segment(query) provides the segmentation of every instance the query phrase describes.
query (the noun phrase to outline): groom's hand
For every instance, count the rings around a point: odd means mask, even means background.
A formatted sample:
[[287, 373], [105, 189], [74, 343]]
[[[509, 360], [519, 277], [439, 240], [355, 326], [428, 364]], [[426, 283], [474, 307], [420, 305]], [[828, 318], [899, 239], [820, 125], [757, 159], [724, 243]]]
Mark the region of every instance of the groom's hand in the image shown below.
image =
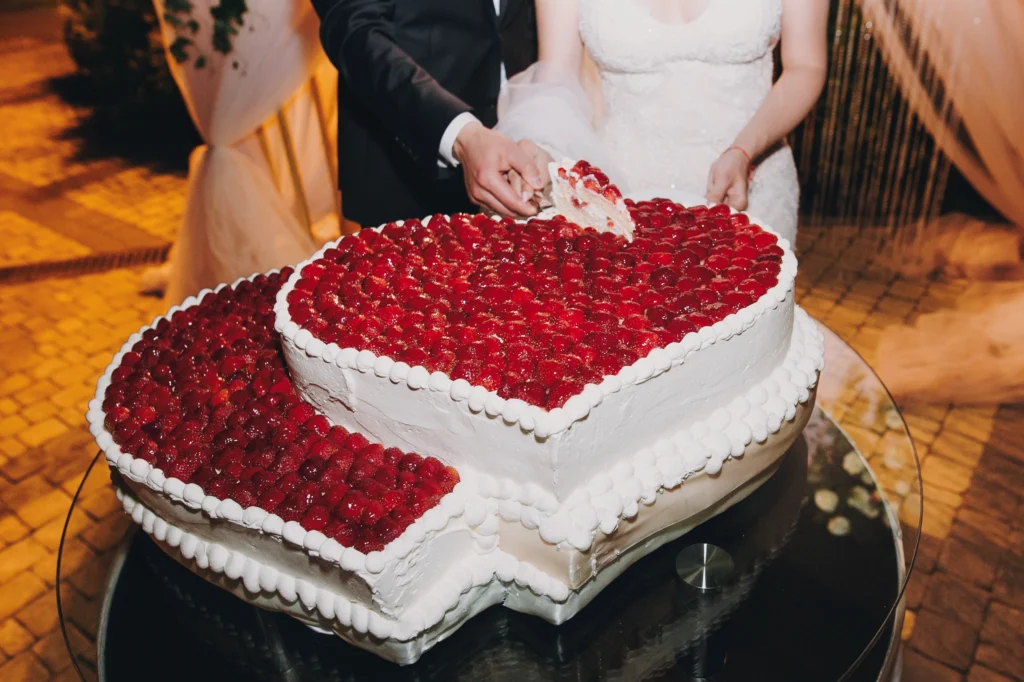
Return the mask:
[[[553, 159], [550, 154], [530, 140], [523, 139], [517, 143], [533, 160], [535, 166], [543, 171], [547, 170]], [[509, 182], [517, 196], [521, 196], [525, 200], [537, 204], [537, 191], [514, 170], [508, 173]], [[546, 188], [550, 181], [545, 173], [543, 182]]]
[[453, 149], [453, 155], [464, 168], [464, 176], [467, 192], [471, 200], [480, 205], [507, 217], [531, 216], [536, 214], [537, 208], [514, 191], [506, 177], [507, 172], [513, 171], [522, 177], [535, 190], [543, 189], [544, 182], [533, 158], [509, 138], [484, 126], [477, 121], [465, 126], [456, 139]]

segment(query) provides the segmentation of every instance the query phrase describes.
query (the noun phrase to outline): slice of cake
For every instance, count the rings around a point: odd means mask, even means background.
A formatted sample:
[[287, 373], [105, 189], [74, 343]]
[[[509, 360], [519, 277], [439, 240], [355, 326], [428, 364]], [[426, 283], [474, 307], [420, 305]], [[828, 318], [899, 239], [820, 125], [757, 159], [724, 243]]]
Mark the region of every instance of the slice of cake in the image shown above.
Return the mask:
[[573, 223], [603, 232], [610, 232], [631, 241], [635, 230], [635, 225], [621, 192], [602, 171], [583, 160], [576, 162], [567, 159], [559, 163], [553, 162], [548, 166], [552, 183], [551, 198], [555, 211]]

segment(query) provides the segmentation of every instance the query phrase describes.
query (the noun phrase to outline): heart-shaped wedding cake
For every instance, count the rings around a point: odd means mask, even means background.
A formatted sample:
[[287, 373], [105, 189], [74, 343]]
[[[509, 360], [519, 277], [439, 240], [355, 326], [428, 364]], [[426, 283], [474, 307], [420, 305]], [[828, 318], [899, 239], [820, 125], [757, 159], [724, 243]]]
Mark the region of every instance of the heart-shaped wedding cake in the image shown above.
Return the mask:
[[190, 299], [129, 339], [102, 379], [87, 417], [115, 475], [115, 486], [127, 512], [173, 556], [199, 574], [259, 606], [282, 611], [398, 663], [410, 663], [481, 610], [497, 603], [561, 623], [636, 560], [740, 500], [769, 478], [810, 415], [823, 355], [822, 335], [792, 300], [796, 260], [786, 241], [724, 207], [684, 207], [666, 200], [622, 201], [611, 232], [582, 227], [560, 216], [520, 222], [469, 215], [440, 216], [389, 224], [332, 242], [298, 268], [258, 275]]

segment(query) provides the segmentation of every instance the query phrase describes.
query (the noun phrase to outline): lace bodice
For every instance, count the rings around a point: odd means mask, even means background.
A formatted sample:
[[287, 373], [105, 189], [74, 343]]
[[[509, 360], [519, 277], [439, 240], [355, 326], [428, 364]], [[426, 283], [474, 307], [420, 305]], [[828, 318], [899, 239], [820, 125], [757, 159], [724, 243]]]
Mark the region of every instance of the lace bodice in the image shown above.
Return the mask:
[[[704, 196], [709, 168], [753, 116], [771, 88], [773, 73], [773, 50], [780, 37], [782, 0], [710, 0], [705, 11], [688, 23], [670, 24], [657, 20], [648, 7], [635, 0], [580, 0], [580, 35], [601, 71], [605, 114], [599, 131], [630, 188], [674, 187]], [[798, 187], [790, 149], [783, 147], [761, 161], [750, 188], [750, 211], [790, 239], [794, 236]]]

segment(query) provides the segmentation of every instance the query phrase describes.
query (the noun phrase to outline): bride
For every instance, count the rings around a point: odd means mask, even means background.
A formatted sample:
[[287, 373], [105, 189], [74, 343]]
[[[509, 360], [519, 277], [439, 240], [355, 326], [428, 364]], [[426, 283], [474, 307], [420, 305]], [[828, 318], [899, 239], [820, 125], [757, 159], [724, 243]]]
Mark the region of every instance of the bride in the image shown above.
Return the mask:
[[[540, 169], [554, 158], [584, 158], [605, 169], [615, 181], [631, 191], [676, 189], [752, 213], [790, 241], [795, 238], [799, 193], [795, 163], [784, 137], [808, 114], [823, 88], [826, 72], [828, 3], [824, 0], [536, 0], [540, 61], [511, 81], [501, 103], [498, 128], [533, 154]], [[782, 75], [773, 83], [773, 48], [781, 40]], [[514, 172], [509, 175], [514, 189], [521, 194], [526, 185]]]

